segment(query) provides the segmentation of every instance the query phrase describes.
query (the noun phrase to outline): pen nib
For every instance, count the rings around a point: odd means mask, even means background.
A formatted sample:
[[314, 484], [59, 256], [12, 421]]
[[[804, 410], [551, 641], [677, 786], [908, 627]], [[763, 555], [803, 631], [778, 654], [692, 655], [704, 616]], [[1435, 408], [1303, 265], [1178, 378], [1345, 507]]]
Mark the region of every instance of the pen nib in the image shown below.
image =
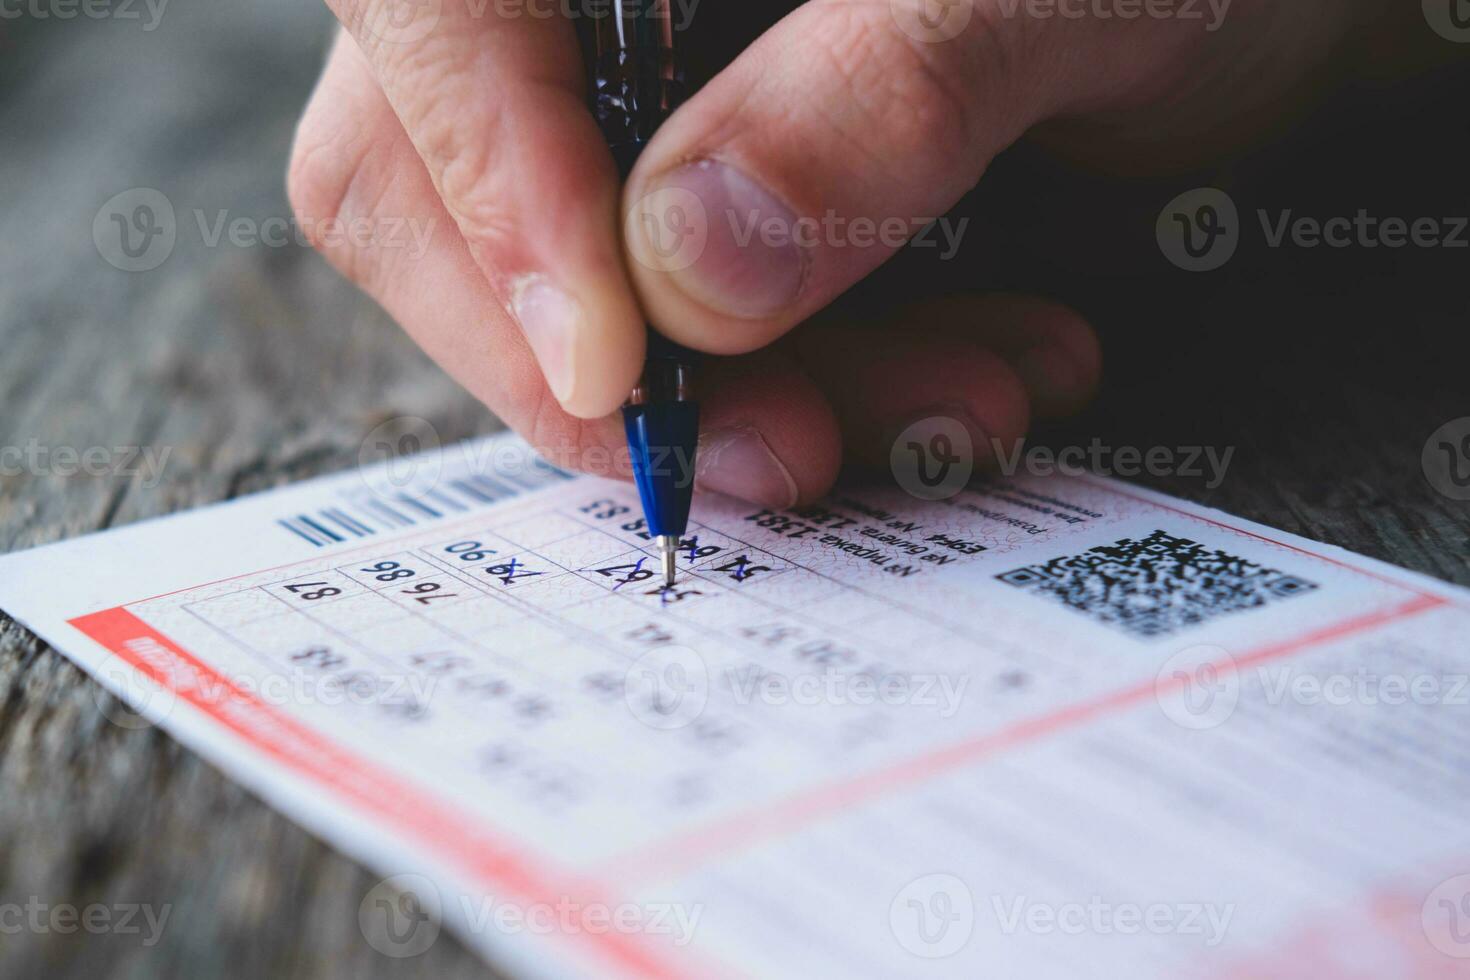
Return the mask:
[[665, 588], [671, 588], [675, 585], [676, 577], [676, 557], [678, 545], [678, 537], [670, 535], [657, 536], [656, 541], [660, 548], [664, 583]]

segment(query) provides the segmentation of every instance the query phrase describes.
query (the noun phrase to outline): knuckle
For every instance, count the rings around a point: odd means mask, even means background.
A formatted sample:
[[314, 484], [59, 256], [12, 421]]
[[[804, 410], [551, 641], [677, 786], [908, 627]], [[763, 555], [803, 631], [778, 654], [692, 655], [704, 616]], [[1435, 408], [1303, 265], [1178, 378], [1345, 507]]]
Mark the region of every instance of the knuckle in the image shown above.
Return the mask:
[[319, 251], [323, 246], [319, 238], [313, 238], [310, 231], [314, 227], [313, 216], [338, 209], [345, 194], [339, 166], [337, 148], [332, 141], [324, 138], [314, 125], [312, 115], [308, 114], [301, 123], [291, 152], [287, 175], [287, 192], [289, 201], [298, 226], [307, 229], [308, 242]]
[[466, 93], [473, 90], [472, 63], [467, 63], [460, 39], [451, 35], [437, 34], [416, 44], [383, 49], [374, 59], [385, 91], [389, 93], [406, 128], [414, 134], [421, 153], [431, 166], [458, 147], [453, 124], [457, 121], [463, 124], [467, 115], [478, 109], [478, 104], [468, 104]]
[[[961, 38], [938, 44], [914, 38], [900, 29], [889, 3], [834, 3], [823, 7], [816, 26], [818, 49], [845, 83], [864, 126], [882, 135], [887, 153], [918, 166], [952, 166], [953, 160], [971, 158], [982, 144], [987, 121], [979, 118], [982, 108], [995, 104], [989, 89], [1001, 75], [994, 54], [984, 54], [998, 43], [986, 17], [974, 17]], [[892, 0], [892, 4], [922, 4], [929, 0]]]
[[331, 230], [373, 213], [391, 177], [380, 161], [381, 152], [371, 134], [347, 135], [361, 128], [332, 125], [327, 116], [336, 111], [330, 95], [318, 98], [300, 123], [288, 166], [287, 192], [298, 228], [309, 244], [349, 278], [371, 293], [377, 277], [377, 268], [366, 253], [373, 250], [354, 245], [350, 236], [334, 236]]
[[503, 91], [486, 98], [467, 98], [467, 92], [479, 92], [460, 51], [448, 46], [453, 38], [428, 41], [403, 54], [391, 68], [394, 77], [389, 88], [401, 94], [399, 110], [415, 146], [430, 171], [440, 195], [468, 241], [477, 245], [488, 245], [508, 237], [512, 213], [513, 189], [504, 186], [509, 174], [504, 160], [512, 145], [505, 133], [508, 95]]

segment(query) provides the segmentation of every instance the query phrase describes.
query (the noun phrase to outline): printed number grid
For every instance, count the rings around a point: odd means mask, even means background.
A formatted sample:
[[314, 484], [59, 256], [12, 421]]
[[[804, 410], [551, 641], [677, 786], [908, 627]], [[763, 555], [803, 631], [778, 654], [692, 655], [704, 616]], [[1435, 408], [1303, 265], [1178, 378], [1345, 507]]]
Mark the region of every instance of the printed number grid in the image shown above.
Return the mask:
[[[843, 671], [881, 679], [901, 661], [842, 613], [842, 583], [703, 525], [694, 525], [678, 551], [679, 583], [672, 591], [661, 588], [659, 563], [634, 504], [606, 499], [529, 514], [521, 510], [455, 530], [383, 541], [384, 549], [212, 598], [183, 603], [184, 610], [271, 668], [312, 672], [403, 729], [408, 741], [431, 713], [471, 725], [495, 719], [528, 736], [520, 741], [455, 739], [440, 760], [446, 770], [467, 765], [494, 777], [522, 779], [529, 801], [542, 810], [561, 811], [621, 780], [659, 784], [646, 805], [694, 807], [719, 801], [706, 771], [717, 760], [723, 785], [739, 786], [741, 749], [774, 742], [817, 765], [872, 738], [852, 712], [832, 711], [832, 727], [824, 732], [815, 712], [762, 714], [755, 724], [749, 709], [722, 712], [716, 678], [733, 671]], [[639, 724], [626, 702], [625, 677], [639, 657], [671, 648], [697, 649], [711, 676], [710, 706], [681, 732], [663, 771], [640, 761], [638, 770], [611, 771], [600, 758], [595, 774], [576, 766], [586, 747], [558, 733], [559, 714], [588, 711], [589, 700], [617, 713], [621, 724]], [[894, 602], [874, 613], [888, 623], [909, 620], [917, 632], [919, 618]], [[430, 699], [403, 677], [432, 681]]]

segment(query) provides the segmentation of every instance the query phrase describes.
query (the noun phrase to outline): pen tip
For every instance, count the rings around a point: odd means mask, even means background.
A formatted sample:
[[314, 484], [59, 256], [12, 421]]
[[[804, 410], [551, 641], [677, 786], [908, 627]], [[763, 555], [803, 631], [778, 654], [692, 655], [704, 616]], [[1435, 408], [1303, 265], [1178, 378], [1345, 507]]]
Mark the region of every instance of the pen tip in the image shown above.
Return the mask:
[[673, 536], [665, 535], [658, 538], [661, 549], [662, 568], [665, 587], [672, 588], [676, 581], [676, 559], [678, 539]]

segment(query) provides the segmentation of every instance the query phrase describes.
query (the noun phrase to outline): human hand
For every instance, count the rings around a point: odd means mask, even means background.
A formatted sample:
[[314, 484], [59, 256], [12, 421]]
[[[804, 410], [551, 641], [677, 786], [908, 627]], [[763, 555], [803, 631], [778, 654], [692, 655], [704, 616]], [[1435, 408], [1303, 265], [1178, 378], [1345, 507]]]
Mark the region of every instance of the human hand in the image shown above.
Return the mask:
[[[345, 27], [300, 127], [290, 175], [291, 197], [305, 227], [411, 218], [435, 230], [422, 254], [374, 240], [318, 240], [327, 258], [383, 305], [458, 380], [557, 464], [601, 471], [624, 450], [615, 414], [642, 368], [645, 318], [681, 344], [725, 356], [701, 371], [701, 485], [779, 508], [824, 493], [843, 458], [883, 464], [895, 433], [922, 417], [945, 414], [969, 427], [978, 458], [1024, 434], [1030, 417], [1075, 410], [1096, 387], [1101, 358], [1091, 328], [1074, 312], [1039, 299], [1002, 295], [921, 299], [860, 321], [823, 312], [836, 297], [880, 266], [928, 218], [946, 213], [980, 178], [993, 156], [1029, 131], [1064, 153], [1112, 169], [1157, 169], [1196, 161], [1261, 130], [1329, 59], [1352, 14], [1343, 0], [1154, 2], [1168, 16], [1106, 17], [1134, 0], [1057, 0], [1082, 16], [1040, 16], [1037, 0], [810, 0], [776, 23], [673, 116], [648, 147], [624, 190], [590, 112], [573, 23], [552, 0], [327, 0]], [[672, 203], [683, 221], [697, 210], [696, 248], [670, 263], [646, 238], [668, 223]]]

